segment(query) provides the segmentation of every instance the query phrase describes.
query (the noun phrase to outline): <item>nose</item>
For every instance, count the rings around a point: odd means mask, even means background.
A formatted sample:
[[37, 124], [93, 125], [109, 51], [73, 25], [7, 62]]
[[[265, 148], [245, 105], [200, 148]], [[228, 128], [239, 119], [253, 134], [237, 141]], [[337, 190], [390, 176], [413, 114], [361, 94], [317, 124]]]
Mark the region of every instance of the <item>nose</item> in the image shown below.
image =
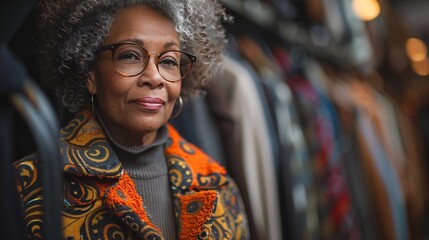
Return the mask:
[[158, 88], [162, 88], [164, 85], [164, 80], [162, 76], [160, 74], [157, 68], [157, 54], [153, 53], [152, 53], [150, 54], [149, 55], [149, 61], [146, 67], [142, 73], [139, 77], [139, 87], [148, 86], [153, 89]]

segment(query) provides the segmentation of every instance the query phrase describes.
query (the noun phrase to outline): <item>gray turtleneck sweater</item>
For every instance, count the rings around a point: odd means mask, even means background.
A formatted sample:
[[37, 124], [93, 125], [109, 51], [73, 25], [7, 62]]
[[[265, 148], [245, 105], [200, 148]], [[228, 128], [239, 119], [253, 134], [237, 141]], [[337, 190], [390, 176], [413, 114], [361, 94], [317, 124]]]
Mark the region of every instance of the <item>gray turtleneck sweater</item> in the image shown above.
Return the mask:
[[115, 140], [105, 126], [99, 113], [97, 111], [97, 117], [99, 120], [112, 144], [114, 150], [122, 164], [123, 167], [133, 180], [137, 191], [143, 200], [143, 205], [149, 217], [150, 221], [159, 227], [166, 239], [177, 239], [177, 235], [176, 231], [173, 204], [170, 190], [167, 165], [164, 150], [164, 146], [168, 139], [168, 129], [165, 125], [158, 130], [157, 138], [152, 144], [145, 146], [124, 146]]

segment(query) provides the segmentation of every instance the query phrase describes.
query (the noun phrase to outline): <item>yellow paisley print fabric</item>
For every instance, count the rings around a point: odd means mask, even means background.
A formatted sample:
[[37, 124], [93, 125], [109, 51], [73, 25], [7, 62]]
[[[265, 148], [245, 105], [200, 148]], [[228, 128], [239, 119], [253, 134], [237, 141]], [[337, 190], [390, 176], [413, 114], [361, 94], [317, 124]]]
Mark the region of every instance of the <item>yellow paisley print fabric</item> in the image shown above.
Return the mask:
[[[164, 239], [162, 233], [149, 219], [143, 207], [144, 200], [138, 194], [131, 179], [123, 169], [119, 160], [113, 151], [102, 129], [91, 111], [82, 111], [60, 131], [60, 159], [64, 173], [64, 184], [62, 217], [64, 239], [83, 239], [87, 240], [112, 239]], [[234, 182], [226, 173], [225, 169], [195, 146], [183, 139], [173, 127], [169, 126], [169, 138], [165, 151], [172, 195], [174, 203], [178, 239], [249, 239], [249, 232], [243, 204], [237, 187]], [[43, 199], [41, 179], [43, 168], [36, 153], [14, 163], [17, 176], [17, 187], [23, 206], [27, 230], [30, 239], [43, 239]]]

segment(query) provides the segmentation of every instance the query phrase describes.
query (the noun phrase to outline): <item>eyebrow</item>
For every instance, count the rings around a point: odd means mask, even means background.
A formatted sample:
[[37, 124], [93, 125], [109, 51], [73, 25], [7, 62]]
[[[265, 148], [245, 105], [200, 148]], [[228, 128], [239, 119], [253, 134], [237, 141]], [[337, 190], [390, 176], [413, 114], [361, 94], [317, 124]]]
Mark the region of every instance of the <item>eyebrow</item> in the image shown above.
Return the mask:
[[166, 48], [173, 46], [176, 46], [180, 48], [180, 46], [177, 42], [173, 41], [172, 41], [165, 43], [164, 46]]
[[[119, 41], [122, 42], [133, 42], [141, 45], [144, 46], [144, 40], [136, 38], [129, 38], [131, 39], [126, 39]], [[168, 48], [172, 46], [176, 46], [180, 48], [180, 46], [177, 42], [173, 41], [170, 41], [164, 44], [164, 48]]]

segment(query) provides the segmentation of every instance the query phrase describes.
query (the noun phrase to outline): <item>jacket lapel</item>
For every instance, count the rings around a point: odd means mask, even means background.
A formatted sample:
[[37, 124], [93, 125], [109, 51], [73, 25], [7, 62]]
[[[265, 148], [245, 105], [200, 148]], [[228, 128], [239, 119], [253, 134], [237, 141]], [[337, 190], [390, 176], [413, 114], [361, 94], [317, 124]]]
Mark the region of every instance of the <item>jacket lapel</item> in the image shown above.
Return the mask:
[[170, 184], [175, 202], [179, 239], [204, 239], [211, 234], [214, 213], [216, 209], [219, 198], [218, 193], [214, 190], [227, 183], [226, 172], [224, 168], [211, 159], [199, 149], [182, 138], [172, 126], [168, 126], [170, 138], [166, 149], [166, 153], [170, 179]]
[[140, 235], [141, 239], [164, 239], [160, 230], [150, 221], [146, 212], [144, 211], [142, 198], [137, 194], [132, 179], [125, 172], [119, 179], [118, 183], [114, 187], [110, 188], [105, 199], [105, 205], [111, 209], [115, 216], [116, 216], [131, 229]]
[[[128, 227], [139, 235], [141, 239], [164, 239], [160, 231], [153, 223], [149, 221], [147, 214], [144, 210], [142, 198], [138, 195], [133, 182], [129, 175], [123, 171], [120, 161], [114, 153], [101, 127], [96, 120], [94, 115], [89, 111], [82, 111], [61, 130], [61, 134], [60, 149], [64, 172], [70, 174], [65, 183], [65, 197], [64, 202], [66, 206], [70, 206], [91, 203], [98, 199], [103, 199], [103, 204]], [[79, 181], [87, 182], [91, 184], [82, 184], [81, 187], [87, 186], [96, 190], [90, 199], [85, 194], [77, 198], [71, 193], [72, 189], [72, 185]]]

